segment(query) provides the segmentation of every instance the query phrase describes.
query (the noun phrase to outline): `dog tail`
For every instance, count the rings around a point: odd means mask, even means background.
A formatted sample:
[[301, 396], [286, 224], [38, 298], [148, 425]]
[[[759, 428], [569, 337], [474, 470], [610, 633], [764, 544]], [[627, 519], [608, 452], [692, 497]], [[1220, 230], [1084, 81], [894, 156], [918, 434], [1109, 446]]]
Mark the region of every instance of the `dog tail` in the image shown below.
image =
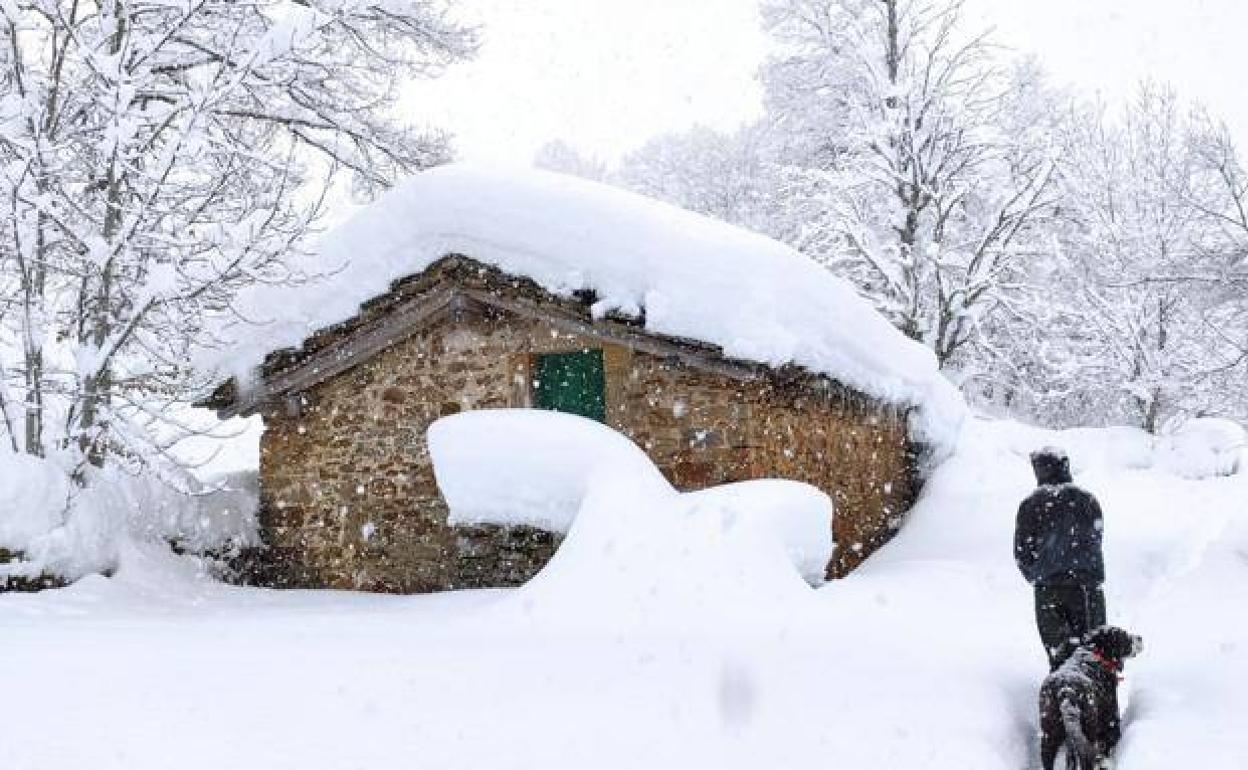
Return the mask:
[[1093, 748], [1083, 731], [1082, 724], [1082, 714], [1077, 695], [1072, 689], [1062, 689], [1058, 697], [1063, 726], [1065, 729], [1067, 741], [1067, 751], [1091, 763], [1095, 755]]

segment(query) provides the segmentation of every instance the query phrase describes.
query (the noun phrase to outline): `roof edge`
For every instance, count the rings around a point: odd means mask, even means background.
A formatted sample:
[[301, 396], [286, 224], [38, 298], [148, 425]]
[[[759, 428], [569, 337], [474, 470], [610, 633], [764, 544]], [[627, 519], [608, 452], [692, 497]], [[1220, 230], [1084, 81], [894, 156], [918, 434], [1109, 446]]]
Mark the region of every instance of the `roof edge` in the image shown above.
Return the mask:
[[257, 414], [264, 405], [301, 392], [359, 365], [437, 320], [474, 309], [487, 308], [545, 322], [560, 330], [672, 359], [690, 367], [744, 381], [766, 379], [782, 385], [831, 385], [871, 403], [891, 404], [832, 378], [791, 364], [779, 367], [724, 356], [721, 347], [697, 340], [666, 336], [645, 330], [635, 321], [619, 318], [594, 318], [589, 309], [594, 297], [560, 297], [527, 278], [510, 275], [500, 269], [461, 254], [448, 254], [421, 272], [391, 281], [390, 290], [363, 303], [356, 316], [312, 333], [298, 349], [275, 350], [267, 356], [254, 387], [243, 387], [235, 377], [221, 383], [194, 406], [215, 409], [219, 419]]

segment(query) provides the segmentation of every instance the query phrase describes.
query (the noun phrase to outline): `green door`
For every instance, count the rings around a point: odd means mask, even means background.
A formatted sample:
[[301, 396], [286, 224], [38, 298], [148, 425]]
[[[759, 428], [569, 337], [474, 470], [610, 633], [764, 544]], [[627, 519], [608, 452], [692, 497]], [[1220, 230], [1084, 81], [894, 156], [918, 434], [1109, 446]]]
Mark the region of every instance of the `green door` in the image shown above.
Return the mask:
[[605, 422], [605, 382], [603, 356], [601, 349], [537, 355], [534, 370], [534, 404], [539, 408], [574, 414]]

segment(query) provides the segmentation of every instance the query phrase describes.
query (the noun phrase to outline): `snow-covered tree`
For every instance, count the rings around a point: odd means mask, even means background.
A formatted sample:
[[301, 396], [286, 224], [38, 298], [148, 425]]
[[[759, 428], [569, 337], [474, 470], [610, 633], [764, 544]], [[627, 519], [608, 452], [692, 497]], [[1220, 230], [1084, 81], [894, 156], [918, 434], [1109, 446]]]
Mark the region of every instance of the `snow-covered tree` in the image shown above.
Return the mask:
[[248, 282], [289, 280], [301, 271], [293, 260], [317, 216], [321, 193], [344, 171], [364, 194], [383, 187], [397, 176], [443, 161], [449, 154], [445, 135], [404, 127], [388, 112], [404, 79], [431, 76], [474, 50], [474, 33], [451, 20], [440, 0], [377, 3], [351, 0], [266, 0], [244, 3], [227, 0], [3, 0], [0, 4], [0, 286], [0, 401], [10, 446], [33, 455], [65, 452], [78, 479], [109, 458], [128, 463], [150, 463], [186, 432], [169, 410], [198, 385], [188, 359], [194, 347], [211, 343], [212, 317], [229, 313], [232, 296]]
[[535, 167], [595, 181], [607, 181], [611, 174], [606, 163], [596, 158], [584, 154], [563, 139], [554, 139], [541, 146], [534, 155], [533, 162]]
[[774, 181], [771, 177], [774, 167], [771, 155], [772, 130], [769, 124], [764, 121], [743, 126], [731, 132], [722, 132], [703, 126], [696, 126], [684, 132], [657, 136], [624, 158], [617, 176], [619, 184], [640, 193], [741, 226], [765, 232], [769, 231], [772, 218]]
[[1188, 202], [1196, 208], [1206, 226], [1206, 235], [1202, 240], [1202, 250], [1218, 271], [1209, 277], [1217, 282], [1234, 288], [1236, 295], [1243, 296], [1248, 280], [1248, 171], [1228, 127], [1202, 110], [1197, 110], [1191, 119], [1186, 139], [1197, 174]]
[[1031, 68], [1008, 71], [998, 65], [994, 49], [985, 36], [965, 34], [958, 0], [768, 0], [762, 7], [766, 26], [780, 47], [762, 71], [769, 117], [783, 134], [784, 172], [776, 193], [787, 204], [787, 241], [854, 281], [902, 331], [930, 346], [943, 366], [953, 364], [976, 337], [985, 318], [997, 311], [1018, 263], [1031, 253], [1040, 222], [1051, 215], [1053, 160], [1048, 136], [1018, 117], [1029, 112], [1025, 97], [1045, 92]]
[[1059, 180], [1063, 221], [1053, 227], [1053, 260], [1028, 280], [1036, 299], [1025, 310], [1025, 324], [1035, 330], [1033, 356], [1016, 349], [1013, 362], [1027, 362], [1014, 385], [1029, 411], [1044, 413], [1053, 423], [1128, 422], [1154, 432], [1168, 417], [1207, 413], [1242, 414], [1245, 404], [1245, 324], [1242, 286], [1236, 288], [1235, 189], [1236, 160], [1231, 144], [1220, 144], [1203, 127], [1210, 124], [1166, 89], [1146, 84], [1119, 115], [1103, 107], [1074, 107], [1065, 126]]

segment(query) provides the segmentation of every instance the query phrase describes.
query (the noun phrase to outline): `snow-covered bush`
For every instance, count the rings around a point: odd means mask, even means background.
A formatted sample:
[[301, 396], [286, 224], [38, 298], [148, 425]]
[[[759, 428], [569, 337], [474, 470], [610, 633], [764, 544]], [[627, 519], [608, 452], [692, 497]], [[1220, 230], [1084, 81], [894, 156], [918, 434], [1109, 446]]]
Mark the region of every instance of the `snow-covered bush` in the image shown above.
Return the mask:
[[23, 551], [42, 536], [63, 524], [69, 506], [71, 486], [65, 473], [51, 461], [20, 453], [0, 454], [0, 548]]
[[1154, 452], [1154, 467], [1185, 478], [1198, 479], [1236, 474], [1245, 468], [1248, 457], [1248, 435], [1240, 424], [1230, 420], [1219, 418], [1194, 418], [1185, 420], [1173, 420], [1162, 427]]
[[10, 564], [0, 564], [0, 583], [8, 576], [31, 578], [44, 573], [71, 581], [90, 573], [110, 573], [118, 567], [127, 542], [157, 542], [191, 553], [217, 553], [256, 543], [254, 474], [233, 474], [203, 484], [188, 476], [180, 488], [154, 476], [132, 476], [112, 467], [92, 472], [99, 476], [84, 486], [75, 483], [55, 457], [45, 459], [19, 453], [0, 455], [0, 548], [21, 556]]

